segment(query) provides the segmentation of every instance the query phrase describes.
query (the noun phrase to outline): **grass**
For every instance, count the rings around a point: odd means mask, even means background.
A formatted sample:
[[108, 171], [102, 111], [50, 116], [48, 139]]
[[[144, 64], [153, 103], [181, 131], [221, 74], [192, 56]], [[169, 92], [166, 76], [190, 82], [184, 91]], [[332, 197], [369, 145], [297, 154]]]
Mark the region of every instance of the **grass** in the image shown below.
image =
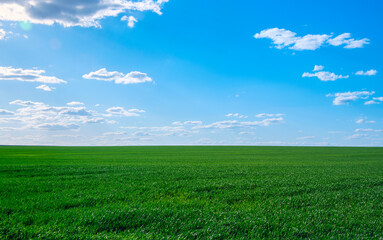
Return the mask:
[[383, 148], [326, 148], [304, 147], [229, 147], [0, 147], [0, 239], [238, 239], [277, 239], [383, 239]]

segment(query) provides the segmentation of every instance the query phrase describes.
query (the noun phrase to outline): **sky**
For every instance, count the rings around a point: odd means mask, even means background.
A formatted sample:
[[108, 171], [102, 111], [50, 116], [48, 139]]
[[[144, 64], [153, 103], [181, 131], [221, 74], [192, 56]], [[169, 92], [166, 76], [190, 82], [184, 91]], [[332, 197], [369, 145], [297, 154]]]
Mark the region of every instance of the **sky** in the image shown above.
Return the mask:
[[273, 145], [316, 146], [383, 146], [383, 87], [382, 80], [383, 62], [380, 58], [383, 54], [383, 2], [374, 0], [358, 1], [287, 1], [277, 0], [259, 1], [241, 0], [237, 1], [117, 0], [6, 0], [0, 2], [0, 145], [72, 145], [76, 146], [129, 145]]

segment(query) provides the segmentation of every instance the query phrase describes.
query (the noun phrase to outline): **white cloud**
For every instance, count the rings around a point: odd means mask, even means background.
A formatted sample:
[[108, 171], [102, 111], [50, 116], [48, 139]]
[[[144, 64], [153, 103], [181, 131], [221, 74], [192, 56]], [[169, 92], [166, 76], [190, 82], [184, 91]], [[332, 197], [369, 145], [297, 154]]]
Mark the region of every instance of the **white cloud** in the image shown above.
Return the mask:
[[10, 103], [10, 104], [24, 106], [44, 106], [45, 104], [41, 102], [26, 101], [20, 100], [16, 100], [11, 102]]
[[14, 115], [14, 112], [4, 109], [0, 109], [0, 116], [9, 115]]
[[37, 87], [36, 88], [36, 89], [40, 89], [44, 91], [51, 91], [55, 89], [54, 87], [50, 87], [46, 85], [42, 84], [44, 85], [41, 85]]
[[222, 141], [216, 141], [209, 138], [201, 138], [197, 140], [194, 143], [198, 145], [211, 145], [220, 144], [224, 144], [224, 141], [220, 140]]
[[27, 82], [36, 82], [54, 84], [66, 83], [67, 82], [63, 80], [53, 76], [44, 76], [45, 71], [44, 70], [32, 69], [27, 69], [8, 67], [0, 67], [0, 81], [3, 80], [11, 80]]
[[334, 81], [338, 79], [346, 79], [350, 77], [347, 74], [346, 76], [340, 75], [336, 75], [335, 73], [324, 71], [320, 71], [324, 69], [324, 67], [322, 66], [315, 65], [314, 70], [316, 72], [312, 73], [307, 72], [303, 73], [302, 77], [316, 77], [322, 81]]
[[320, 65], [315, 65], [313, 71], [320, 71], [324, 69], [324, 66]]
[[128, 22], [127, 26], [128, 24], [128, 27], [132, 28], [134, 27], [136, 22], [137, 22], [137, 19], [135, 17], [131, 16], [127, 17], [126, 15], [122, 17], [121, 20], [122, 21], [126, 21]]
[[106, 132], [102, 135], [107, 136], [119, 136], [124, 135], [127, 133], [124, 131], [120, 131], [116, 132]]
[[152, 134], [147, 132], [141, 131], [136, 131], [138, 132], [134, 132], [132, 135], [136, 137], [141, 137], [154, 136]]
[[52, 25], [56, 23], [66, 27], [80, 26], [83, 27], [101, 27], [100, 20], [109, 17], [115, 17], [128, 10], [139, 11], [151, 11], [160, 15], [162, 14], [161, 10], [163, 3], [168, 2], [163, 0], [143, 0], [139, 1], [117, 0], [79, 0], [75, 1], [59, 0], [52, 0], [48, 1], [44, 0], [19, 0], [15, 1], [5, 0], [0, 5], [0, 20], [18, 22], [23, 21], [38, 24]]
[[122, 107], [112, 107], [105, 110], [110, 114], [105, 114], [105, 116], [124, 116], [128, 117], [139, 116], [141, 115], [138, 113], [142, 113], [146, 112], [144, 110], [134, 109], [126, 110]]
[[256, 134], [253, 132], [246, 131], [243, 131], [238, 133], [240, 135], [251, 135], [252, 136]]
[[8, 32], [1, 28], [0, 29], [0, 40], [5, 40], [9, 38], [9, 36], [13, 34], [12, 32]]
[[225, 116], [227, 117], [242, 118], [247, 118], [249, 117], [245, 115], [241, 115], [238, 113], [230, 113]]
[[332, 39], [332, 35], [322, 34], [308, 34], [301, 37], [296, 35], [297, 33], [284, 29], [276, 28], [272, 28], [264, 30], [258, 33], [253, 36], [257, 39], [267, 38], [272, 40], [274, 45], [278, 49], [282, 49], [289, 46], [289, 49], [298, 50], [315, 50], [323, 46], [327, 43], [331, 45], [336, 46], [345, 45], [344, 48], [360, 48], [369, 43], [369, 39], [366, 38], [359, 40], [352, 39], [349, 33], [342, 34]]
[[107, 71], [105, 67], [94, 72], [91, 72], [82, 76], [85, 79], [92, 79], [106, 81], [113, 81], [117, 84], [130, 84], [139, 83], [150, 82], [153, 80], [149, 77], [148, 77], [146, 73], [142, 73], [137, 71], [133, 71], [125, 75], [122, 73], [116, 71], [110, 72]]
[[193, 129], [225, 129], [246, 128], [252, 128], [256, 126], [269, 126], [273, 124], [279, 124], [283, 123], [284, 119], [281, 117], [277, 118], [267, 118], [260, 121], [256, 121], [240, 122], [236, 120], [231, 120], [215, 122], [211, 124], [207, 125], [202, 125], [193, 127]]
[[383, 130], [377, 129], [379, 130], [371, 129], [356, 129], [355, 132], [383, 132]]
[[373, 69], [367, 71], [363, 71], [361, 70], [356, 72], [355, 75], [361, 75], [368, 76], [372, 76], [376, 75], [378, 71]]
[[77, 124], [73, 124], [57, 123], [45, 123], [32, 127], [35, 129], [51, 131], [57, 131], [70, 130], [74, 130], [79, 128], [81, 127]]
[[259, 113], [261, 114], [257, 114], [256, 117], [259, 118], [274, 117], [279, 117], [285, 115], [281, 113], [274, 114], [264, 113]]
[[78, 129], [82, 124], [101, 123], [107, 122], [109, 121], [101, 117], [101, 115], [94, 111], [87, 110], [85, 106], [51, 106], [41, 102], [26, 101], [20, 100], [11, 101], [10, 104], [20, 106], [13, 112], [6, 110], [1, 110], [5, 114], [0, 114], [0, 122], [4, 124], [10, 124], [10, 126], [1, 128], [4, 130], [40, 130], [49, 131], [53, 130], [57, 131], [62, 130], [71, 130]]
[[380, 104], [382, 101], [383, 103], [383, 97], [374, 97], [373, 100], [367, 101], [364, 103], [365, 105]]
[[334, 81], [338, 79], [346, 79], [350, 77], [347, 75], [345, 76], [341, 75], [337, 75], [334, 73], [329, 72], [325, 71], [319, 71], [321, 72], [309, 73], [307, 72], [303, 73], [302, 77], [316, 77], [322, 81]]
[[350, 92], [338, 93], [325, 95], [328, 97], [335, 97], [333, 101], [333, 105], [344, 105], [356, 100], [361, 99], [367, 99], [367, 98], [375, 93], [374, 91], [358, 91], [352, 92], [348, 91]]
[[84, 105], [84, 103], [80, 102], [73, 101], [66, 104], [69, 106], [75, 106], [80, 105]]
[[313, 35], [309, 34], [307, 35], [306, 35], [297, 39], [292, 47], [290, 47], [290, 49], [297, 50], [315, 50], [321, 47], [328, 38], [329, 40], [330, 35], [323, 34], [321, 35]]
[[374, 121], [369, 121], [364, 118], [361, 118], [356, 121], [357, 124], [370, 123], [377, 123]]
[[[173, 126], [148, 127], [131, 127], [133, 126], [127, 127], [120, 127], [123, 129], [135, 130], [139, 130], [138, 133], [136, 131], [135, 135], [143, 135], [143, 134], [147, 135], [146, 133], [150, 134], [150, 136], [161, 137], [175, 136], [182, 137], [187, 137], [194, 133], [198, 133], [198, 131], [196, 130], [191, 130], [195, 124], [185, 124], [181, 123], [181, 125]], [[199, 121], [192, 121], [195, 122], [201, 122]]]
[[181, 121], [176, 121], [171, 124], [174, 125], [181, 126], [184, 125], [201, 125], [202, 123], [202, 121], [196, 121], [194, 120], [192, 121], [188, 120], [190, 121], [179, 122]]
[[305, 137], [301, 137], [297, 138], [300, 140], [304, 140], [313, 139], [316, 137], [314, 136], [303, 136]]
[[368, 137], [368, 134], [364, 134], [366, 133], [362, 134], [356, 134], [346, 137], [346, 139], [356, 139]]
[[182, 124], [187, 125], [201, 125], [202, 123], [202, 121], [197, 121], [193, 120], [195, 121], [186, 121]]
[[362, 48], [364, 45], [369, 44], [369, 39], [365, 38], [360, 40], [356, 40], [352, 38], [350, 33], [344, 33], [332, 39], [329, 39], [328, 42], [331, 45], [336, 46], [345, 45], [344, 48]]

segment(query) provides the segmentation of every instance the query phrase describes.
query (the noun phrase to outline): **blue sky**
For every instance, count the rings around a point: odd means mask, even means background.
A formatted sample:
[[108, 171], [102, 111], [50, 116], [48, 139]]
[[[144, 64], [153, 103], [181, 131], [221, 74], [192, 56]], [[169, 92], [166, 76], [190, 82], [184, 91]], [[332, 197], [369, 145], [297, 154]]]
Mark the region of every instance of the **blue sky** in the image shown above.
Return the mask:
[[382, 17], [383, 4], [378, 1], [234, 1], [170, 1], [84, 0], [73, 1], [63, 0], [22, 0], [0, 2], [0, 144], [79, 145], [201, 145], [205, 144], [224, 145], [300, 145], [337, 146], [383, 146], [383, 88], [381, 76], [383, 48]]

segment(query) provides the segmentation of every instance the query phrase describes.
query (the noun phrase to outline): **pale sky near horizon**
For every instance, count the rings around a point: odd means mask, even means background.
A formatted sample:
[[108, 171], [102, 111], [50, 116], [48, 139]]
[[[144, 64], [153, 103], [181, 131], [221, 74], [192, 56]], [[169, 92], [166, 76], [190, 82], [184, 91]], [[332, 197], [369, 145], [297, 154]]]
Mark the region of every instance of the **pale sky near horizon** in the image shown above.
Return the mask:
[[375, 1], [246, 1], [107, 0], [6, 0], [0, 2], [0, 145], [277, 145], [350, 146], [383, 146], [383, 100], [382, 69], [383, 41], [382, 24], [383, 2]]

